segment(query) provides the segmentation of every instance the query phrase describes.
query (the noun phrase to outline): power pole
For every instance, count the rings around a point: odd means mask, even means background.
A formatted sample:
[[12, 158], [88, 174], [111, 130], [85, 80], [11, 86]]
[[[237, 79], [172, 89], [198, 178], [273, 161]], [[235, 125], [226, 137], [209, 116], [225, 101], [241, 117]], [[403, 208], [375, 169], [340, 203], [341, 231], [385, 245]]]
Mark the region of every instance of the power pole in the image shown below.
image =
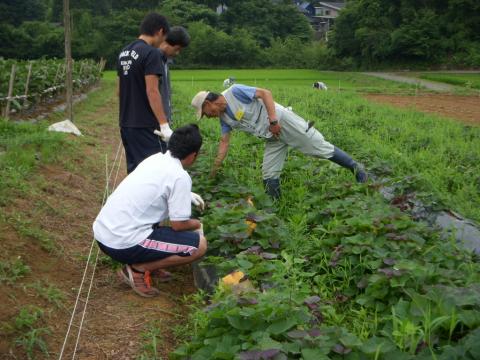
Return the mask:
[[71, 21], [69, 5], [69, 0], [63, 0], [63, 7], [65, 39], [65, 50], [66, 72], [65, 80], [66, 98], [66, 112], [67, 118], [73, 122], [73, 90], [72, 67], [71, 44]]

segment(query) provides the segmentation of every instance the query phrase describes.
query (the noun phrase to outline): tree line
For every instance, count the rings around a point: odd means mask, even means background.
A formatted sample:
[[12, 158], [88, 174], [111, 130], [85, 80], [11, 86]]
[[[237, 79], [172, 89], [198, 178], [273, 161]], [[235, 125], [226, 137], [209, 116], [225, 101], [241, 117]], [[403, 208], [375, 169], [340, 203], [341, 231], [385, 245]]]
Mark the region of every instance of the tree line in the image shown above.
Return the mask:
[[[448, 65], [466, 67], [480, 66], [480, 1], [470, 0], [349, 0], [336, 21], [328, 43], [314, 40], [313, 31], [306, 17], [298, 11], [291, 0], [245, 0], [241, 1], [227, 0], [141, 0], [133, 2], [125, 0], [77, 0], [71, 3], [73, 28], [72, 51], [75, 58], [105, 58], [109, 68], [115, 67], [115, 60], [121, 48], [138, 36], [139, 23], [147, 12], [156, 11], [166, 16], [172, 25], [185, 25], [192, 37], [191, 44], [176, 61], [176, 68], [263, 67], [277, 67], [335, 69], [369, 68], [403, 64], [426, 65]], [[46, 57], [63, 57], [62, 0], [4, 0], [0, 5], [0, 56], [7, 58], [30, 59]], [[219, 15], [215, 8], [222, 2], [228, 9]]]

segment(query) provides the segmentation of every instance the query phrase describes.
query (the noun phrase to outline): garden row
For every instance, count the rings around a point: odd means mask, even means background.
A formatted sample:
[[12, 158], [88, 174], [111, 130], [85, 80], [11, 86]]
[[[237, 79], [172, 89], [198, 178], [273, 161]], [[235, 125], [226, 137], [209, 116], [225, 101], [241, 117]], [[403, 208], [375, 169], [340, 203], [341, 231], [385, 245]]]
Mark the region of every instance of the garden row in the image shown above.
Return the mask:
[[[11, 111], [19, 111], [48, 98], [53, 98], [63, 91], [65, 79], [66, 68], [64, 59], [54, 59], [48, 60], [44, 59], [31, 61], [7, 60], [0, 58], [0, 103], [3, 110], [3, 114], [6, 118]], [[81, 90], [94, 84], [99, 80], [105, 64], [103, 60], [98, 63], [92, 60], [86, 59], [73, 62], [73, 78], [74, 90]]]
[[[319, 120], [316, 125], [334, 143], [355, 153], [379, 177], [386, 179], [381, 185], [373, 182], [366, 186], [353, 185], [351, 174], [332, 164], [290, 153], [282, 179], [283, 197], [276, 205], [263, 193], [260, 175], [263, 143], [239, 133], [233, 137], [229, 156], [221, 174], [215, 179], [209, 179], [207, 175], [219, 136], [216, 121], [206, 119], [201, 122], [205, 145], [192, 176], [195, 191], [203, 195], [208, 204], [206, 212], [201, 214], [209, 244], [208, 256], [199, 267], [205, 269], [214, 268], [220, 280], [232, 272], [242, 278], [233, 286], [231, 277], [219, 281], [212, 294], [194, 304], [190, 324], [190, 337], [170, 356], [180, 359], [474, 359], [480, 351], [480, 265], [477, 258], [457, 244], [454, 237], [443, 239], [438, 232], [403, 212], [402, 200], [405, 194], [415, 193], [430, 208], [443, 207], [444, 201], [454, 205], [474, 184], [452, 185], [466, 173], [454, 173], [453, 168], [467, 165], [446, 160], [462, 155], [478, 138], [478, 131], [455, 124], [441, 125], [432, 118], [407, 112], [376, 109], [350, 94], [322, 94], [293, 89], [288, 93], [280, 87], [272, 89], [279, 102], [290, 105], [309, 119]], [[388, 203], [377, 189], [395, 184], [396, 194]], [[466, 138], [454, 156], [448, 150], [458, 139]], [[188, 104], [179, 104], [177, 115], [186, 115]], [[178, 89], [179, 94], [197, 91], [186, 86]], [[471, 196], [471, 205], [477, 201]]]

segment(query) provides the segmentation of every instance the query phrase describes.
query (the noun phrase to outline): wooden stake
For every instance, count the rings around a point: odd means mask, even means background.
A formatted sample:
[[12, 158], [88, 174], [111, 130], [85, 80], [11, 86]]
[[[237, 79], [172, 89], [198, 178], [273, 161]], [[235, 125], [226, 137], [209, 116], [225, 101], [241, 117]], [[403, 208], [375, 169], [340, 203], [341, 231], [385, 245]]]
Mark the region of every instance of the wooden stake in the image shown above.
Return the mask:
[[57, 84], [58, 77], [60, 73], [60, 71], [62, 64], [58, 64], [56, 74], [54, 79], [53, 86], [56, 86]]
[[27, 99], [28, 93], [29, 85], [32, 69], [33, 62], [31, 61], [29, 64], [27, 77], [25, 85], [25, 90], [24, 95], [25, 97], [23, 102], [23, 106], [25, 106], [28, 102], [28, 97]]
[[63, 0], [64, 30], [65, 28], [65, 50], [66, 72], [65, 82], [66, 94], [66, 114], [67, 118], [73, 122], [73, 90], [72, 67], [71, 44], [71, 21], [69, 4], [69, 0]]
[[9, 118], [10, 106], [11, 99], [13, 91], [14, 79], [15, 79], [16, 67], [15, 63], [13, 64], [12, 65], [11, 74], [9, 83], [9, 87], [8, 91], [7, 100], [6, 106], [4, 110], [4, 116], [7, 120]]

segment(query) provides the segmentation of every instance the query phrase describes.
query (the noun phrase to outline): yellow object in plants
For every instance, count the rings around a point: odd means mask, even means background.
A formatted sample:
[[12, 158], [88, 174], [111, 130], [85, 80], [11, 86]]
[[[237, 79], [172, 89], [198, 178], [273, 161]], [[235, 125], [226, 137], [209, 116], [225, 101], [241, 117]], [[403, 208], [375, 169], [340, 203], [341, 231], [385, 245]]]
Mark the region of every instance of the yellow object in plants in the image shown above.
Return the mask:
[[235, 271], [231, 273], [222, 278], [221, 282], [222, 282], [223, 285], [235, 285], [239, 284], [241, 280], [245, 275], [243, 272], [239, 271]]
[[245, 220], [245, 222], [248, 226], [247, 232], [248, 236], [251, 236], [257, 225], [255, 222], [249, 220]]

